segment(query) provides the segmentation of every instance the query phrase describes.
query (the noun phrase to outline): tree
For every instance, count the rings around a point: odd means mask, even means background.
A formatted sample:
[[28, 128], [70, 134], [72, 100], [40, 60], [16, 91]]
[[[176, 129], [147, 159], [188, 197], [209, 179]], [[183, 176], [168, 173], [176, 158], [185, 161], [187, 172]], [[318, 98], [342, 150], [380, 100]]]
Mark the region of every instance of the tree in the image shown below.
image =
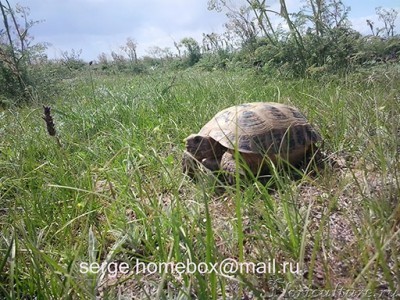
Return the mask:
[[200, 60], [201, 56], [200, 46], [196, 40], [190, 37], [186, 38], [183, 38], [180, 42], [181, 45], [186, 48], [186, 50], [187, 62], [188, 66], [192, 66], [198, 62]]
[[73, 50], [69, 51], [62, 51], [61, 55], [62, 57], [61, 61], [63, 65], [67, 67], [70, 71], [81, 69], [85, 64], [85, 63], [80, 57], [82, 53], [82, 49], [78, 50], [71, 49]]
[[173, 59], [173, 54], [169, 47], [162, 48], [158, 46], [153, 46], [146, 50], [146, 52], [150, 55], [147, 59], [149, 62], [151, 57], [152, 64], [151, 62], [153, 68], [156, 65], [160, 64], [163, 66], [165, 61], [169, 61]]
[[127, 38], [126, 44], [120, 48], [127, 54], [129, 60], [132, 62], [136, 63], [138, 62], [137, 53], [137, 42], [131, 38]]
[[350, 7], [344, 5], [344, 3], [340, 0], [329, 0], [326, 4], [325, 8], [323, 12], [323, 24], [325, 24], [329, 29], [338, 28], [348, 28], [350, 27], [350, 23], [348, 19], [348, 15], [350, 11]]
[[238, 8], [230, 1], [224, 0], [208, 0], [208, 10], [216, 10], [218, 13], [225, 9], [228, 20], [225, 24], [225, 28], [227, 29], [226, 35], [228, 36], [230, 40], [234, 40], [238, 46], [242, 46], [252, 44], [255, 40], [259, 32], [259, 28], [255, 25], [257, 22], [253, 13], [252, 12], [252, 7], [249, 5], [243, 5]]
[[351, 29], [348, 19], [348, 15], [350, 8], [345, 6], [341, 0], [307, 0], [305, 4], [297, 15], [297, 24], [302, 24], [308, 26], [305, 34], [300, 34], [298, 38], [302, 40], [303, 50], [305, 57], [305, 61], [304, 65], [308, 68], [334, 66], [345, 67], [347, 60], [347, 56], [351, 54], [354, 43], [350, 39], [356, 37]]
[[208, 34], [203, 33], [203, 37], [202, 44], [203, 52], [207, 52], [212, 53], [218, 52], [221, 49], [223, 49], [223, 40], [222, 40], [220, 35], [216, 33], [212, 33]]
[[376, 10], [377, 16], [378, 14], [378, 19], [384, 23], [384, 27], [379, 29], [377, 29], [377, 34], [378, 36], [380, 32], [384, 32], [384, 37], [388, 38], [394, 36], [395, 21], [396, 21], [398, 15], [398, 11], [392, 8], [388, 10], [381, 7], [377, 7]]
[[[289, 12], [287, 5], [289, 1], [279, 0], [279, 11], [275, 11], [269, 8], [266, 0], [244, 0], [240, 2], [244, 4], [237, 9], [233, 0], [208, 0], [209, 9], [227, 12], [228, 21], [226, 24], [227, 34], [236, 37], [240, 42], [240, 53], [237, 57], [247, 65], [255, 66], [259, 69], [268, 66], [275, 68], [284, 68], [284, 74], [290, 73], [299, 76], [307, 75], [307, 70], [311, 68], [329, 69], [333, 70], [346, 69], [349, 62], [349, 58], [355, 50], [355, 42], [360, 36], [351, 29], [348, 15], [350, 8], [344, 5], [342, 0], [303, 0], [304, 6], [296, 13]], [[270, 18], [275, 15], [282, 22], [274, 26]]]
[[268, 7], [265, 0], [246, 0], [253, 12], [256, 18], [258, 25], [263, 36], [267, 38], [270, 43], [274, 45], [277, 45], [279, 38], [279, 34], [272, 24], [269, 14], [270, 12], [274, 15], [279, 15], [279, 13], [275, 11], [268, 9]]
[[111, 54], [111, 56], [113, 60], [113, 64], [116, 65], [119, 70], [122, 70], [126, 68], [126, 58], [124, 57], [125, 56], [114, 51], [112, 51]]
[[98, 59], [99, 64], [103, 65], [103, 66], [108, 64], [108, 58], [106, 53], [103, 52], [99, 54], [97, 59]]
[[3, 86], [2, 93], [15, 98], [19, 101], [23, 99], [28, 100], [32, 98], [32, 94], [29, 89], [30, 81], [28, 74], [28, 65], [39, 56], [43, 57], [43, 52], [46, 48], [46, 44], [33, 44], [33, 38], [30, 34], [30, 29], [40, 21], [35, 21], [29, 20], [29, 8], [17, 5], [13, 9], [8, 0], [0, 0], [0, 8], [4, 29], [0, 31], [0, 80]]

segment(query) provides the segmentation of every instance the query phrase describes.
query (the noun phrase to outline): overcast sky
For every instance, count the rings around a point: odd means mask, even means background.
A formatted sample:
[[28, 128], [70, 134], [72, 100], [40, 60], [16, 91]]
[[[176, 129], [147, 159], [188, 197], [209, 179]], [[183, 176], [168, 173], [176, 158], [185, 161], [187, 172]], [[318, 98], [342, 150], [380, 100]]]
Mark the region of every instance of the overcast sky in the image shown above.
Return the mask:
[[[19, 3], [30, 8], [30, 19], [44, 21], [34, 26], [31, 32], [37, 42], [46, 42], [52, 44], [47, 51], [49, 58], [61, 58], [61, 51], [82, 50], [81, 58], [88, 60], [96, 60], [101, 51], [107, 54], [118, 50], [126, 41], [128, 37], [133, 38], [138, 44], [138, 52], [140, 56], [147, 54], [147, 50], [153, 46], [174, 48], [173, 41], [178, 41], [185, 37], [192, 37], [200, 42], [202, 38], [202, 33], [223, 32], [223, 25], [226, 20], [225, 14], [207, 10], [207, 0], [67, 0], [10, 0], [11, 4]], [[366, 25], [366, 19], [374, 20], [376, 27], [381, 27], [382, 23], [377, 19], [375, 8], [379, 6], [386, 8], [397, 8], [400, 12], [400, 0], [342, 0], [346, 5], [351, 7], [350, 18], [353, 28], [365, 34], [369, 34], [369, 29]], [[289, 10], [294, 12], [301, 5], [301, 1], [286, 0]], [[278, 0], [269, 0], [271, 8], [278, 10]], [[400, 33], [400, 15], [396, 22], [396, 31]]]

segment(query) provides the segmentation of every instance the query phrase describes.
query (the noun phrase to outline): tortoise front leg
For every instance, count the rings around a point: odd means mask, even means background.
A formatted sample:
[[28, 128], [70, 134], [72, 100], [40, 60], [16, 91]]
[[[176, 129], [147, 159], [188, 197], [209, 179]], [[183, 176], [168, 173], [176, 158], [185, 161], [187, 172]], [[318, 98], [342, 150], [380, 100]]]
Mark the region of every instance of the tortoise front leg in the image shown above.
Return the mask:
[[236, 178], [236, 172], [239, 172], [241, 178], [243, 178], [245, 174], [244, 170], [239, 166], [240, 167], [237, 166], [235, 158], [232, 152], [228, 151], [226, 151], [223, 155], [221, 159], [221, 169], [224, 173], [225, 180], [226, 180], [228, 184], [233, 185], [235, 184]]

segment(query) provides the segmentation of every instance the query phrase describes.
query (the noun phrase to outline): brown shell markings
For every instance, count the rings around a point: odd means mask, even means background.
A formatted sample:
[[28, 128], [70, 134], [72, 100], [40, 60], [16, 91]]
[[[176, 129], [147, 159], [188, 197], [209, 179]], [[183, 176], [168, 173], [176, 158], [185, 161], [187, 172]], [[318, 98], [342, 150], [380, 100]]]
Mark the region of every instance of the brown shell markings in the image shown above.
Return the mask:
[[200, 130], [199, 135], [211, 137], [225, 147], [231, 149], [237, 147], [238, 151], [245, 153], [274, 154], [284, 151], [290, 154], [297, 151], [302, 151], [310, 145], [321, 140], [320, 136], [297, 109], [280, 103], [262, 102], [254, 102], [231, 107], [223, 110], [218, 113]]

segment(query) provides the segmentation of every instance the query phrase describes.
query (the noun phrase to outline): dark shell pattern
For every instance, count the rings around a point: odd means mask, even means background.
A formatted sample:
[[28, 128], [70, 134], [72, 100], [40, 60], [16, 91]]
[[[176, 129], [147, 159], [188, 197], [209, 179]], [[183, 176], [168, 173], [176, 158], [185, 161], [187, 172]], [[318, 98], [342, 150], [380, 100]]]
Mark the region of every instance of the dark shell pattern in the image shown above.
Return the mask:
[[321, 140], [320, 136], [308, 122], [302, 113], [295, 108], [280, 103], [264, 102], [254, 102], [231, 107], [223, 110], [218, 113], [200, 130], [199, 134], [211, 137], [222, 145], [227, 148], [233, 149], [237, 146], [238, 150], [243, 153], [274, 154], [285, 151], [289, 154], [294, 151], [303, 151], [312, 144]]

